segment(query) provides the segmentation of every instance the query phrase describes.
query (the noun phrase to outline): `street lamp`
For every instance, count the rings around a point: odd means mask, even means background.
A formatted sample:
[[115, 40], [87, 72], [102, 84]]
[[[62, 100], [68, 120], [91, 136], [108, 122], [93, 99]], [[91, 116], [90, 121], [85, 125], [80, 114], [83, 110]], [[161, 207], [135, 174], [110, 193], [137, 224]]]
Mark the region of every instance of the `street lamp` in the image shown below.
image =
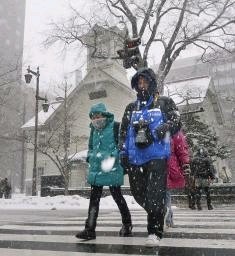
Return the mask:
[[36, 189], [37, 171], [37, 150], [38, 144], [37, 146], [38, 128], [38, 108], [39, 100], [43, 100], [46, 102], [47, 102], [47, 98], [46, 97], [44, 98], [39, 96], [39, 78], [40, 76], [39, 67], [37, 67], [37, 71], [36, 72], [31, 70], [30, 67], [29, 65], [27, 69], [28, 73], [26, 74], [25, 75], [25, 80], [28, 85], [30, 83], [32, 78], [32, 73], [35, 77], [36, 75], [36, 92], [35, 97], [36, 101], [35, 106], [35, 122], [34, 141], [34, 153], [33, 166], [32, 185], [32, 196], [36, 196], [37, 192]]

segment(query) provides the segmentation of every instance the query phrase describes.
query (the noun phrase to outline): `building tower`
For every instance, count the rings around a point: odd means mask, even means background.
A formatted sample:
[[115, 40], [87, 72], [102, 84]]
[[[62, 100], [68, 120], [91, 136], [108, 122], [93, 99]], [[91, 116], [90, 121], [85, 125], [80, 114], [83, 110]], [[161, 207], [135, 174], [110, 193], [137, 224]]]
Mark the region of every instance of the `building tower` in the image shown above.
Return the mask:
[[0, 102], [1, 106], [0, 111], [0, 163], [1, 167], [0, 172], [0, 177], [7, 177], [11, 182], [13, 188], [16, 187], [20, 188], [20, 181], [23, 171], [23, 141], [19, 130], [24, 118], [23, 107], [23, 103], [24, 99], [23, 92], [21, 85], [22, 61], [24, 34], [25, 10], [26, 0], [0, 0], [0, 39], [1, 43], [0, 52]]

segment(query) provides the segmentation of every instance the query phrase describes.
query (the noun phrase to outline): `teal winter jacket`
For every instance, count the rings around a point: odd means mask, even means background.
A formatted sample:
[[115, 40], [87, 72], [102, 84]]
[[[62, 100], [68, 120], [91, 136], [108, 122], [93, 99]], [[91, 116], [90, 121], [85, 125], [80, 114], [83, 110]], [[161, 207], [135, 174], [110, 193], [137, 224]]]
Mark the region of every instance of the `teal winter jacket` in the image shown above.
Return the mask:
[[[103, 186], [119, 186], [123, 185], [123, 170], [119, 162], [119, 154], [117, 144], [118, 144], [117, 140], [118, 136], [119, 124], [114, 121], [114, 115], [106, 111], [106, 107], [102, 102], [91, 107], [90, 116], [94, 113], [101, 113], [107, 118], [106, 125], [103, 129], [99, 130], [94, 128], [91, 122], [90, 127], [91, 128], [89, 141], [88, 152], [89, 171], [88, 175], [87, 180], [90, 185]], [[112, 159], [115, 159], [114, 164], [110, 170], [102, 169], [102, 163], [105, 159], [109, 161], [111, 156]]]

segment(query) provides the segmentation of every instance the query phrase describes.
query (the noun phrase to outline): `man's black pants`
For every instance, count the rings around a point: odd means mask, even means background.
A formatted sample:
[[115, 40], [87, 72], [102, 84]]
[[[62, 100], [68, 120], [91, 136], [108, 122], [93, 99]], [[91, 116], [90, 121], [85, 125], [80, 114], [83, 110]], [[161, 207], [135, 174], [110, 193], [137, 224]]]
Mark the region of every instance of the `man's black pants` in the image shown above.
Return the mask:
[[211, 198], [210, 187], [208, 186], [204, 187], [196, 187], [195, 195], [196, 199], [196, 202], [198, 206], [201, 206], [201, 202], [202, 192], [204, 190], [206, 195], [207, 205], [208, 206], [212, 205], [211, 204]]
[[148, 215], [147, 220], [148, 224], [147, 226], [148, 234], [155, 234], [161, 238], [163, 233], [164, 223], [164, 217], [166, 209], [165, 207], [166, 187], [166, 180], [167, 176], [166, 167], [166, 159], [155, 159], [157, 160], [152, 160], [141, 166], [132, 166], [128, 172], [131, 191], [134, 197], [138, 204], [144, 208]]

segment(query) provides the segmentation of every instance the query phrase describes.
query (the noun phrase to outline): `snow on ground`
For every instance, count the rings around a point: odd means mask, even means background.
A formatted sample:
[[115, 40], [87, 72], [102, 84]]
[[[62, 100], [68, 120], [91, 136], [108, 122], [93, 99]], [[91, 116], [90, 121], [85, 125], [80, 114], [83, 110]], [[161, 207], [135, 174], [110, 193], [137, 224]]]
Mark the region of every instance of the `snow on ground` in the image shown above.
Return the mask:
[[[26, 209], [33, 210], [31, 209], [40, 210], [49, 210], [72, 209], [88, 209], [89, 203], [89, 199], [87, 199], [77, 195], [69, 196], [63, 196], [63, 195], [51, 197], [26, 196], [21, 194], [15, 194], [9, 199], [0, 198], [0, 209]], [[118, 209], [116, 204], [111, 196], [105, 196], [107, 197], [101, 198], [100, 209]], [[136, 202], [132, 196], [124, 195], [130, 210], [131, 209], [142, 209]]]

